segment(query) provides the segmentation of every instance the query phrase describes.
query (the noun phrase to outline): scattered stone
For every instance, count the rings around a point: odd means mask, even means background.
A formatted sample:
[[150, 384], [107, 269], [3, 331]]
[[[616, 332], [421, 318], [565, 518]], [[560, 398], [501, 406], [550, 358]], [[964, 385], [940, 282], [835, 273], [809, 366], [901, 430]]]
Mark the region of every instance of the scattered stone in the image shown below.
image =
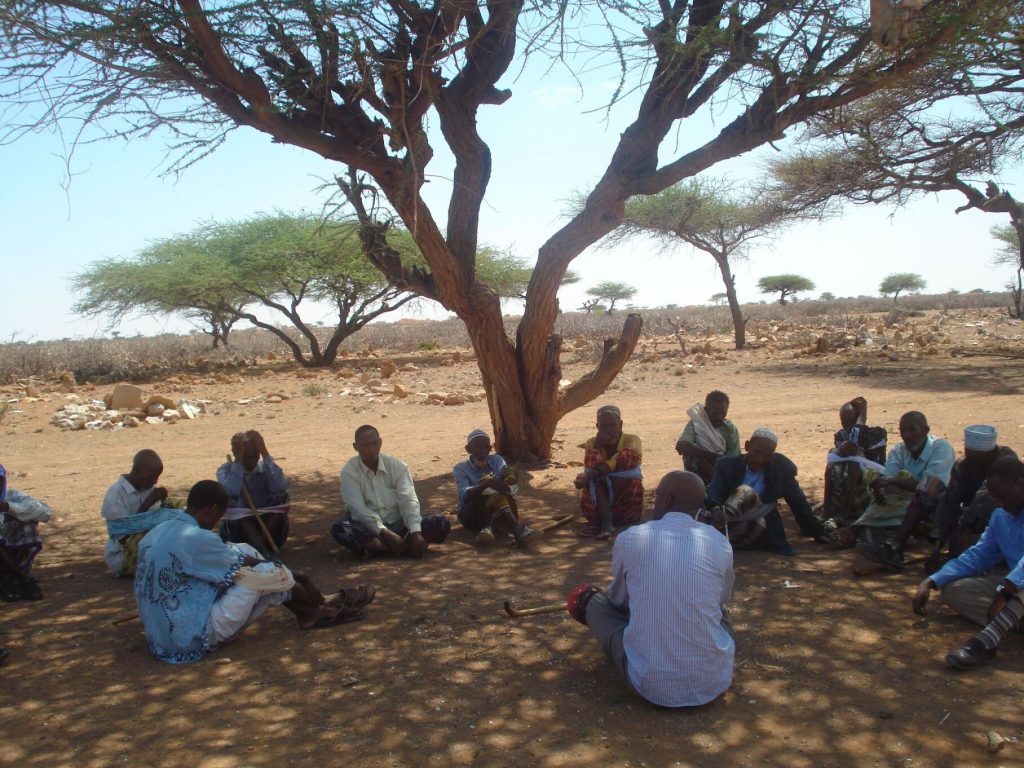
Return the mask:
[[273, 394], [265, 397], [265, 402], [271, 404], [275, 404], [282, 403], [284, 399], [281, 395], [277, 394]]
[[61, 380], [62, 386], [66, 392], [74, 392], [77, 388], [77, 383], [73, 373], [69, 372], [62, 373]]
[[122, 411], [128, 411], [145, 410], [144, 402], [142, 396], [142, 390], [138, 387], [127, 384], [118, 384], [114, 388], [111, 394], [111, 402], [108, 409]]
[[466, 400], [464, 396], [459, 394], [453, 393], [444, 398], [443, 404], [447, 406], [465, 405]]
[[380, 374], [383, 379], [389, 378], [391, 376], [398, 370], [397, 366], [393, 361], [388, 359], [381, 362], [380, 370]]
[[32, 384], [30, 383], [25, 387], [26, 397], [37, 398], [39, 395], [37, 388]]
[[396, 398], [403, 399], [409, 397], [409, 392], [400, 385], [396, 383], [393, 388], [393, 393]]
[[127, 428], [134, 428], [138, 427], [139, 423], [139, 419], [131, 415], [125, 415], [122, 419], [120, 423], [122, 427]]
[[162, 415], [164, 422], [175, 422], [181, 418], [180, 412], [175, 409], [165, 409]]
[[989, 753], [995, 754], [1002, 750], [1007, 740], [995, 731], [989, 731], [987, 734], [987, 748]]
[[183, 418], [190, 420], [197, 418], [200, 415], [201, 411], [198, 407], [182, 400], [177, 409]]
[[163, 404], [159, 403], [153, 403], [148, 406], [146, 410], [148, 416], [157, 417], [161, 417], [167, 409]]
[[149, 416], [145, 418], [145, 422], [149, 424], [163, 424], [163, 419], [158, 416]]
[[175, 401], [170, 398], [160, 395], [152, 395], [148, 400], [146, 404], [147, 407], [157, 404], [161, 405], [166, 409], [172, 409], [176, 407]]

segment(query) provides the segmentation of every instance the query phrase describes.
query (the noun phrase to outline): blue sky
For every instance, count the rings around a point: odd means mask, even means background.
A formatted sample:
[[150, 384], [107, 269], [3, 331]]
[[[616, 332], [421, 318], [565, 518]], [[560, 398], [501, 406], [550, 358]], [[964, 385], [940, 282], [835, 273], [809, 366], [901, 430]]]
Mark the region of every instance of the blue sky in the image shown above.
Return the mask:
[[[204, 220], [240, 219], [262, 211], [318, 211], [325, 197], [315, 189], [340, 168], [310, 153], [271, 142], [269, 138], [245, 128], [234, 133], [224, 147], [177, 178], [162, 178], [165, 146], [159, 138], [99, 143], [80, 147], [73, 161], [73, 177], [66, 191], [62, 141], [56, 133], [40, 133], [0, 148], [0, 226], [5, 298], [0, 304], [0, 339], [34, 340], [107, 334], [105, 320], [76, 317], [68, 278], [99, 258], [130, 256], [152, 240], [185, 232]], [[897, 211], [887, 208], [849, 208], [837, 219], [794, 227], [769, 246], [755, 247], [750, 260], [735, 269], [740, 300], [757, 301], [756, 281], [761, 275], [794, 272], [808, 276], [823, 291], [842, 296], [876, 293], [881, 277], [896, 270], [921, 273], [931, 291], [1001, 289], [1009, 275], [989, 265], [995, 246], [987, 231], [1006, 218], [973, 211], [953, 215], [962, 198], [953, 193], [922, 198]], [[529, 71], [510, 86], [514, 97], [503, 106], [484, 108], [480, 130], [493, 149], [494, 172], [482, 216], [481, 239], [532, 259], [541, 243], [558, 227], [566, 200], [575, 190], [588, 188], [603, 170], [620, 132], [629, 120], [628, 104], [608, 116], [599, 109], [614, 87], [597, 72], [588, 80], [585, 99], [571, 80], [557, 73], [543, 79]], [[587, 288], [603, 280], [619, 280], [637, 287], [637, 306], [703, 303], [723, 289], [711, 258], [682, 247], [670, 255], [639, 239], [614, 251], [591, 249], [573, 263], [582, 281], [561, 291], [563, 308], [577, 308]], [[427, 194], [437, 218], [443, 221], [450, 181], [448, 159], [439, 141]], [[701, 144], [717, 128], [710, 118], [687, 123], [665, 148], [666, 155]], [[164, 317], [129, 319], [117, 328], [124, 335], [187, 331], [186, 321]], [[738, 180], [758, 173], [757, 151], [715, 169]], [[1015, 194], [1024, 195], [1024, 175], [1018, 170], [999, 179]], [[426, 303], [425, 316], [446, 316], [442, 308]], [[720, 105], [719, 121], [729, 118], [729, 102]]]

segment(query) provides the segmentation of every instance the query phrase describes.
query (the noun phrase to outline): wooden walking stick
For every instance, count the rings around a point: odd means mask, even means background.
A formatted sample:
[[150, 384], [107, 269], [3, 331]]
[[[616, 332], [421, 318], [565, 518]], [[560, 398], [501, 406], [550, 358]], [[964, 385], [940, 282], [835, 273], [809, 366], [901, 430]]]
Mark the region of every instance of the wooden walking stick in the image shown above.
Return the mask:
[[571, 514], [555, 520], [543, 526], [538, 529], [540, 533], [546, 533], [570, 522], [574, 519], [575, 515]]
[[[241, 487], [242, 493], [246, 501], [254, 515], [264, 538], [274, 556], [279, 555], [279, 550], [275, 543], [268, 529], [245, 484], [243, 475]], [[229, 453], [226, 458], [230, 462], [235, 461], [234, 457]]]
[[512, 601], [504, 601], [504, 612], [510, 617], [516, 618], [556, 612], [566, 610], [566, 602], [544, 605], [532, 608], [522, 609], [517, 609]]

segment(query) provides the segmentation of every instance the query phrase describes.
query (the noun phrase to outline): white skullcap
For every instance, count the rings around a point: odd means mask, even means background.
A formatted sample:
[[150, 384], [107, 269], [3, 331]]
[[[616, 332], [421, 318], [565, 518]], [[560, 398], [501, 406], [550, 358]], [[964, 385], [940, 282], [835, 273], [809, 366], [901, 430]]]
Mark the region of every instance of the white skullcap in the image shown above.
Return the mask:
[[965, 448], [969, 450], [984, 451], [991, 451], [996, 447], [997, 431], [993, 426], [977, 424], [968, 426], [965, 429], [964, 436]]
[[778, 436], [774, 431], [766, 427], [757, 427], [752, 434], [751, 439], [755, 439], [760, 438], [765, 439], [776, 445], [778, 444]]

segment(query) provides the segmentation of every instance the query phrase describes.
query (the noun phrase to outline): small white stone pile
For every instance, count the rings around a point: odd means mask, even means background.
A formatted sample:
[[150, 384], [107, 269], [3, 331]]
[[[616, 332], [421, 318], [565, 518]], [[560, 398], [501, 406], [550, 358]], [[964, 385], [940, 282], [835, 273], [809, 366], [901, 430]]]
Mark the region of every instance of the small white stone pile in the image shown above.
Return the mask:
[[141, 389], [132, 385], [120, 384], [102, 400], [83, 401], [78, 395], [66, 395], [66, 402], [50, 420], [50, 424], [64, 430], [113, 430], [137, 427], [142, 424], [173, 423], [181, 419], [191, 420], [206, 412], [211, 401], [203, 400], [192, 401], [182, 400], [175, 401], [162, 395], [153, 395], [144, 400]]

